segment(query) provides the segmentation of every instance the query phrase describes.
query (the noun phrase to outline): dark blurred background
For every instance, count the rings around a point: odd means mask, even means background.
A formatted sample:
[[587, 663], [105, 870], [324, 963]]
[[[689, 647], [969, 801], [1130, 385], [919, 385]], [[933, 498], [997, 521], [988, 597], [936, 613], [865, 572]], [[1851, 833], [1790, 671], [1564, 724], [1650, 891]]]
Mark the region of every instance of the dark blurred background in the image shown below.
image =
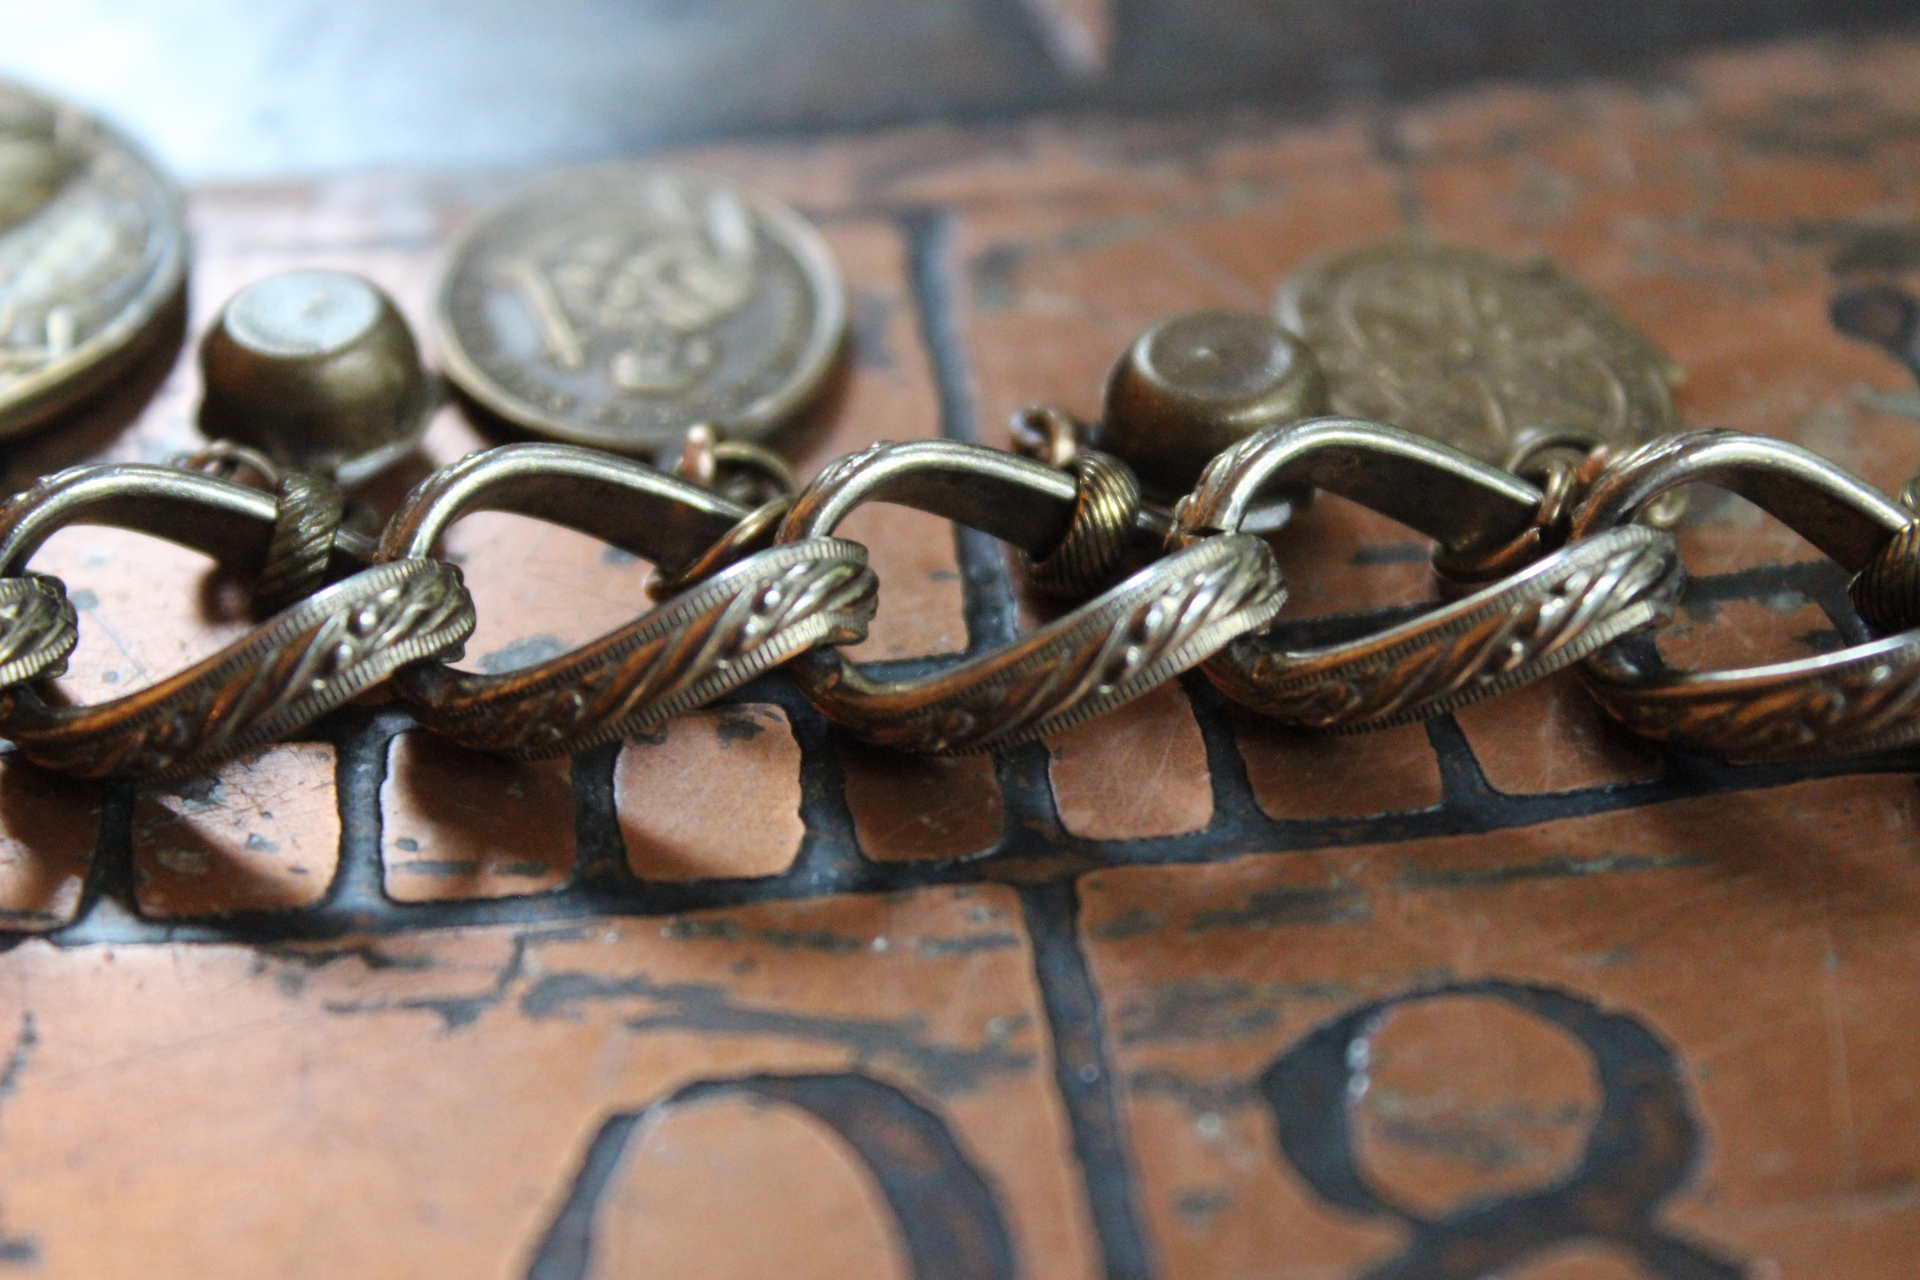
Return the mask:
[[205, 179], [389, 166], [437, 168], [501, 167], [631, 153], [676, 142], [1066, 109], [1147, 113], [1199, 104], [1245, 102], [1304, 115], [1353, 98], [1405, 99], [1485, 76], [1657, 75], [1664, 59], [1705, 45], [1913, 24], [1920, 6], [1909, 0], [0, 0], [0, 72], [82, 100], [134, 129], [183, 177]]

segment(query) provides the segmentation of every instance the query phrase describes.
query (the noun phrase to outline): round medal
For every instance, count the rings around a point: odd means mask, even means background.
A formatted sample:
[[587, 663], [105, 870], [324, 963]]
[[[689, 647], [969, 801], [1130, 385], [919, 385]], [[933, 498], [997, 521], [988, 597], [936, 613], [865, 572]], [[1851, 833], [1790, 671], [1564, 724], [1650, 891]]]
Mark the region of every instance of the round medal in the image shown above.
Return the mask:
[[1281, 324], [1311, 346], [1327, 378], [1331, 406], [1337, 413], [1378, 420], [1433, 437], [1491, 463], [1510, 466], [1548, 446], [1586, 451], [1605, 443], [1621, 450], [1675, 429], [1671, 387], [1679, 372], [1654, 343], [1608, 304], [1543, 261], [1516, 263], [1485, 252], [1409, 239], [1331, 255], [1309, 264], [1283, 284], [1275, 309]]
[[187, 257], [182, 202], [177, 190], [130, 140], [79, 109], [0, 81], [0, 438], [25, 432], [106, 387], [164, 326], [166, 318], [183, 294]]
[[650, 457], [672, 449], [694, 424], [710, 424], [732, 439], [760, 439], [795, 414], [821, 382], [838, 350], [846, 323], [846, 298], [832, 254], [818, 234], [790, 208], [717, 179], [621, 163], [567, 172], [535, 184], [485, 216], [458, 247], [443, 286], [437, 320], [443, 364], [456, 384], [486, 409], [532, 432], [574, 443]]

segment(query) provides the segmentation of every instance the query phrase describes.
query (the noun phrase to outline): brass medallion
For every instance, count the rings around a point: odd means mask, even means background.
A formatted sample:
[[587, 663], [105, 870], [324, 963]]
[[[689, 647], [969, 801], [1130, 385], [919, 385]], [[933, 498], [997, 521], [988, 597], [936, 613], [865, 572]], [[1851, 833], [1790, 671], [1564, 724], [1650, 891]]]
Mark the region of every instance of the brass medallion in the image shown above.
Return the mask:
[[1543, 261], [1515, 262], [1481, 251], [1406, 239], [1333, 255], [1309, 264], [1283, 284], [1275, 309], [1282, 325], [1308, 342], [1325, 372], [1335, 413], [1387, 422], [1437, 439], [1490, 463], [1511, 467], [1553, 446], [1581, 452], [1606, 443], [1621, 451], [1676, 428], [1671, 388], [1679, 372], [1650, 339], [1602, 300]]
[[437, 320], [443, 363], [450, 378], [483, 407], [528, 430], [565, 441], [651, 458], [675, 448], [693, 424], [712, 424], [732, 439], [760, 439], [791, 417], [818, 387], [837, 354], [847, 320], [844, 289], [829, 247], [801, 217], [773, 200], [710, 177], [624, 164], [571, 171], [537, 183], [485, 216], [457, 249], [442, 288]]
[[19, 435], [104, 388], [161, 328], [184, 285], [187, 261], [182, 201], [177, 190], [136, 146], [108, 126], [71, 106], [0, 81], [0, 437]]

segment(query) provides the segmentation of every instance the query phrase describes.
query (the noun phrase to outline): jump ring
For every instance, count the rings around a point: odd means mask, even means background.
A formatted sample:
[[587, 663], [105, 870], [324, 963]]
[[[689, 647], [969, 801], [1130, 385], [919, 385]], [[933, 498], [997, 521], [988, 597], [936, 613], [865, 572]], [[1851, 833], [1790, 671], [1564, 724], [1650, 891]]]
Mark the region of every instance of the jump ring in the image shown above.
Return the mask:
[[648, 584], [648, 595], [656, 601], [665, 600], [707, 579], [749, 555], [768, 546], [792, 504], [791, 498], [779, 498], [764, 504], [750, 512], [690, 563], [670, 572], [661, 570]]

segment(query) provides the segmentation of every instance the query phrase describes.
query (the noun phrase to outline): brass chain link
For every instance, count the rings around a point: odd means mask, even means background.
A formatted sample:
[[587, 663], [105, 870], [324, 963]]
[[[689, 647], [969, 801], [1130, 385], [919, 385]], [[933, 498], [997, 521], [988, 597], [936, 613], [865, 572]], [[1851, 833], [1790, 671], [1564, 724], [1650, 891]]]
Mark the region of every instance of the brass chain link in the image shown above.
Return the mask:
[[[1288, 722], [1345, 733], [1430, 717], [1578, 663], [1603, 707], [1634, 729], [1682, 748], [1742, 760], [1879, 749], [1920, 739], [1920, 518], [1857, 477], [1795, 445], [1719, 431], [1671, 434], [1618, 457], [1555, 437], [1503, 470], [1411, 433], [1364, 420], [1324, 418], [1267, 427], [1223, 452], [1171, 513], [1146, 503], [1127, 465], [1080, 443], [1078, 423], [1054, 410], [1029, 410], [1015, 432], [1027, 457], [948, 441], [880, 445], [832, 462], [802, 490], [783, 465], [697, 433], [675, 475], [571, 445], [504, 445], [437, 471], [412, 492], [377, 544], [345, 525], [341, 490], [230, 446], [206, 450], [179, 467], [87, 466], [49, 478], [0, 509], [0, 730], [28, 759], [89, 776], [164, 777], [198, 770], [296, 731], [347, 699], [391, 677], [425, 726], [473, 746], [519, 756], [560, 754], [646, 729], [786, 664], [822, 713], [863, 737], [911, 751], [994, 750], [1105, 713], [1196, 665], [1232, 699]], [[1644, 637], [1671, 615], [1685, 578], [1672, 537], [1645, 518], [1690, 482], [1716, 483], [1757, 502], [1854, 572], [1849, 599], [1878, 640], [1814, 658], [1738, 672], [1676, 673], [1647, 662]], [[47, 535], [69, 522], [117, 523], [256, 566], [255, 600], [274, 617], [226, 650], [150, 688], [93, 709], [50, 702], [36, 684], [60, 672], [77, 624], [61, 583], [25, 567]], [[869, 500], [900, 502], [977, 527], [1018, 547], [1034, 591], [1086, 603], [1019, 642], [906, 681], [881, 678], [841, 658], [837, 648], [864, 639], [880, 588], [861, 546], [831, 535], [840, 518]], [[590, 532], [657, 564], [657, 608], [601, 640], [525, 671], [479, 676], [445, 666], [475, 622], [458, 570], [433, 557], [439, 534], [465, 510], [514, 510]], [[1287, 593], [1268, 545], [1241, 525], [1311, 487], [1342, 493], [1435, 538], [1434, 571], [1451, 603], [1377, 634], [1319, 650], [1290, 650], [1269, 632]]]

